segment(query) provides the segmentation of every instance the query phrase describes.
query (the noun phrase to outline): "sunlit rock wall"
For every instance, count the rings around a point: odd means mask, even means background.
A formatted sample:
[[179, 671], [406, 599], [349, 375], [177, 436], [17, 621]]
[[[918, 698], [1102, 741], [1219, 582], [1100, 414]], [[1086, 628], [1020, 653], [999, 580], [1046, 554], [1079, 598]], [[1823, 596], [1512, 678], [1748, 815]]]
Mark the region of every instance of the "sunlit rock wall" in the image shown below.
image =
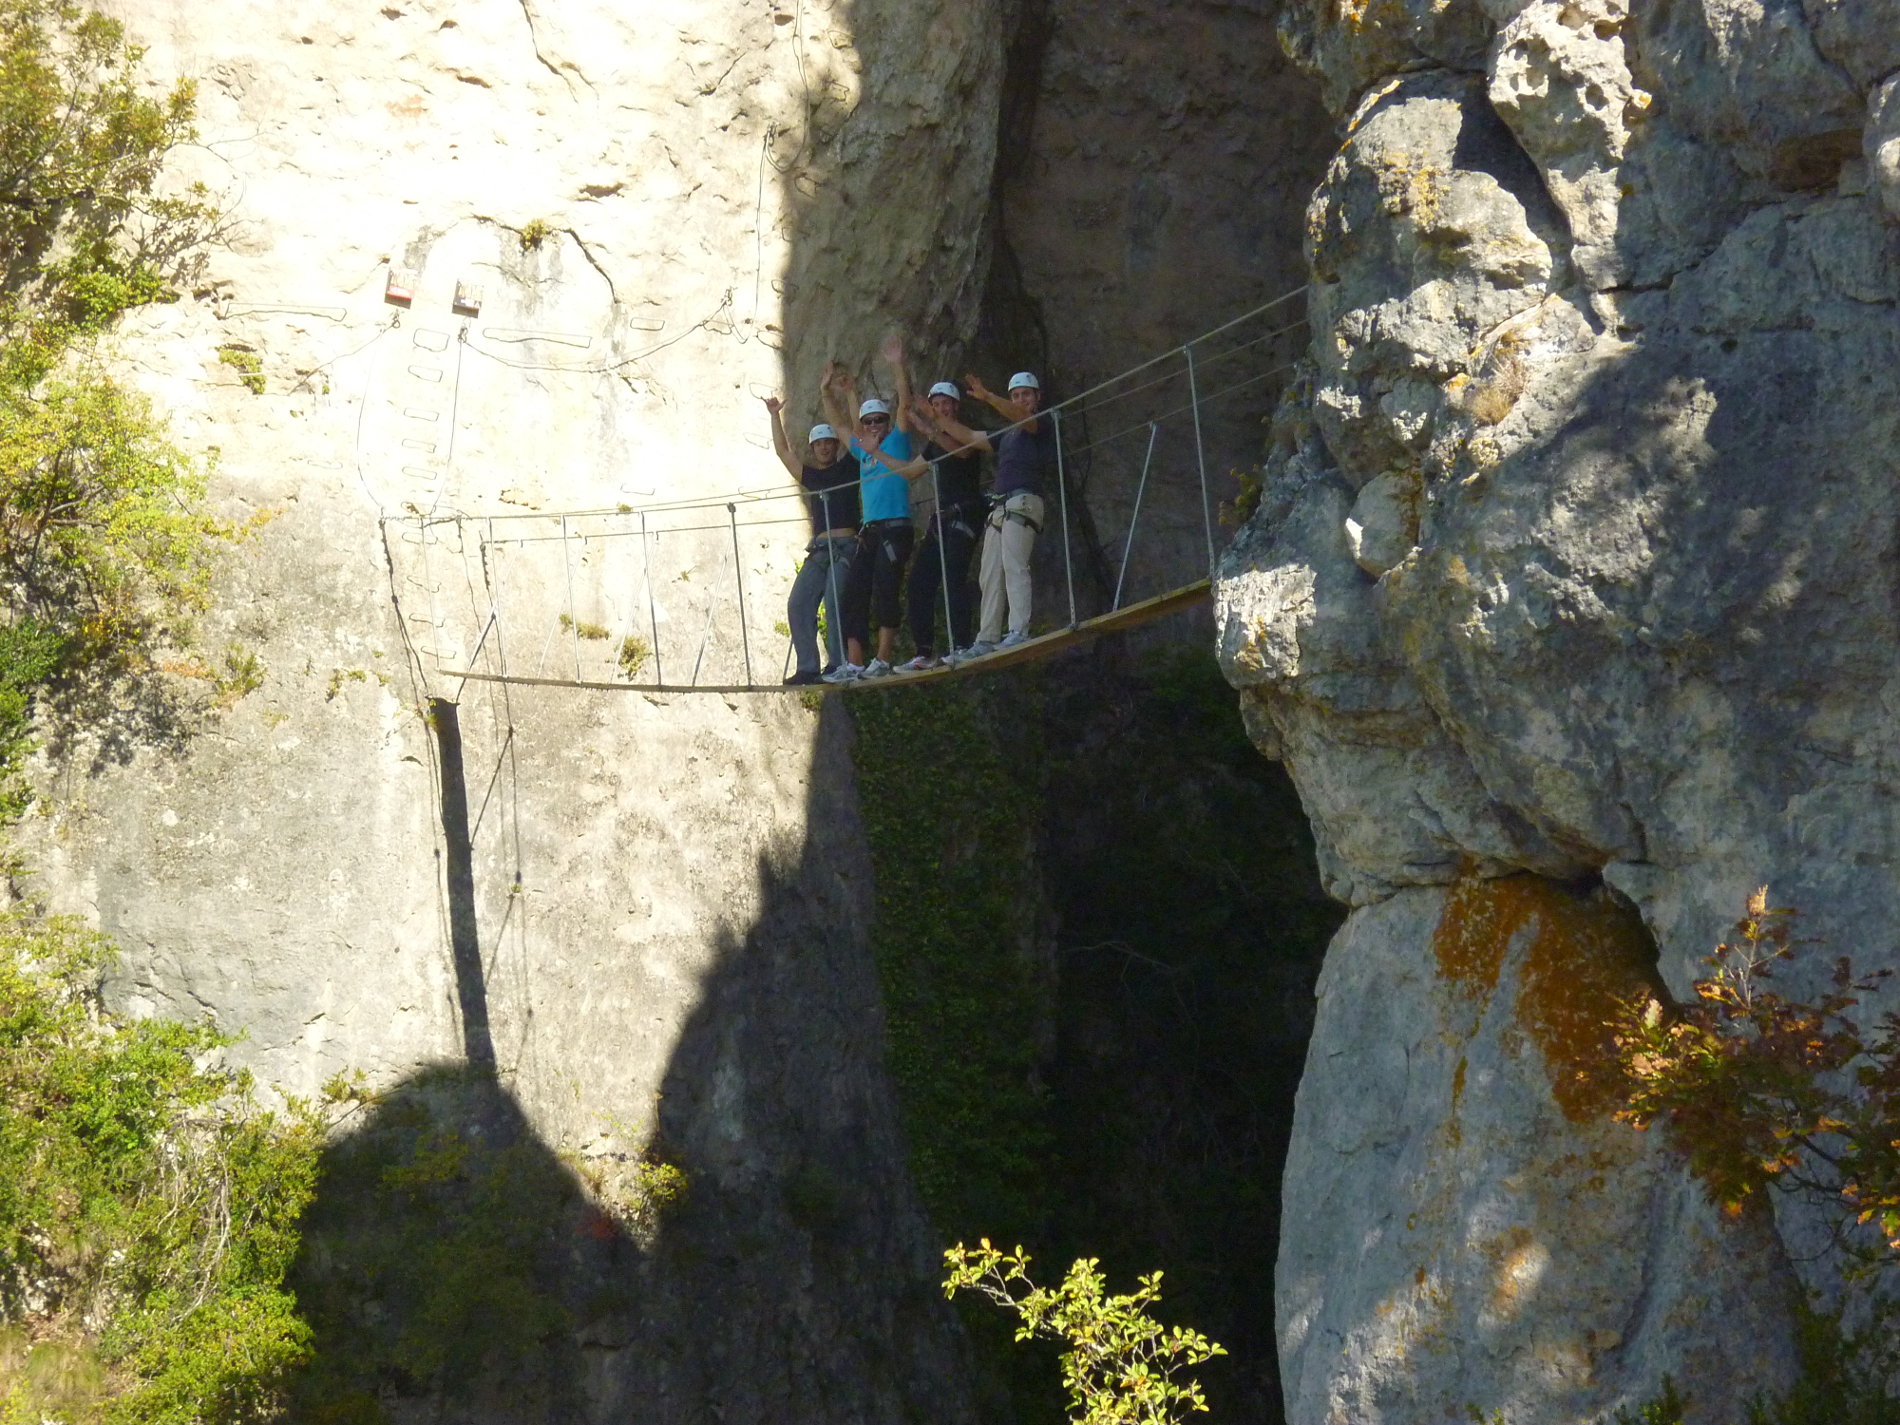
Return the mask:
[[[1658, 1144], [1557, 1109], [1562, 1067], [1524, 1026], [1522, 978], [1547, 941], [1592, 964], [1597, 952], [1557, 912], [1614, 893], [1655, 941], [1662, 977], [1679, 995], [1755, 884], [1800, 907], [1822, 953], [1888, 960], [1894, 911], [1895, 439], [1900, 421], [1900, 209], [1892, 202], [1892, 84], [1900, 16], [1891, 5], [1395, 3], [1294, 7], [1283, 27], [1288, 47], [1319, 76], [1342, 123], [1340, 147], [1306, 217], [1313, 335], [1298, 396], [1283, 409], [1261, 506], [1223, 562], [1220, 651], [1262, 749], [1285, 760], [1302, 790], [1332, 890], [1357, 908], [1333, 953], [1294, 1136], [1279, 1307], [1293, 1422], [1434, 1420], [1475, 1405], [1519, 1424], [1590, 1418], [1653, 1393], [1665, 1371], [1690, 1385], [1694, 1420], [1733, 1420], [1750, 1393], [1785, 1380], [1788, 1256], [1819, 1286], [1829, 1275], [1798, 1213], [1718, 1225]], [[1511, 870], [1569, 885], [1480, 935], [1505, 968], [1475, 1019], [1433, 947], [1447, 934], [1446, 888]], [[1441, 1146], [1473, 1110], [1494, 1123], [1495, 1152]]]
[[[628, 636], [652, 644], [641, 672], [721, 684], [782, 676], [782, 601], [802, 545], [799, 506], [781, 499], [640, 524], [617, 508], [782, 487], [759, 396], [788, 391], [795, 434], [816, 417], [810, 393], [827, 356], [864, 366], [891, 325], [945, 343], [974, 326], [1002, 59], [995, 7], [803, 0], [783, 4], [311, 3], [130, 0], [109, 6], [146, 47], [149, 74], [198, 81], [201, 140], [180, 162], [229, 208], [223, 235], [183, 299], [127, 320], [123, 361], [190, 450], [215, 459], [218, 507], [250, 530], [225, 561], [196, 664], [181, 658], [158, 689], [50, 732], [23, 894], [95, 918], [125, 946], [111, 994], [134, 1011], [208, 1016], [249, 1037], [233, 1051], [268, 1085], [305, 1095], [339, 1069], [383, 1085], [464, 1051], [470, 965], [455, 966], [457, 895], [438, 811], [443, 771], [425, 700], [460, 700], [479, 985], [499, 1073], [550, 1151], [629, 1152], [658, 1141], [689, 1175], [685, 1226], [702, 1275], [671, 1290], [684, 1311], [662, 1371], [649, 1329], [594, 1330], [593, 1408], [617, 1418], [759, 1420], [966, 1417], [952, 1329], [932, 1295], [935, 1249], [911, 1200], [879, 1049], [878, 1009], [864, 942], [869, 878], [838, 730], [791, 698], [658, 697], [465, 683], [448, 670], [613, 680]], [[217, 691], [227, 644], [261, 660], [261, 686]], [[838, 1185], [817, 1225], [786, 1184], [817, 1170]], [[220, 351], [257, 363], [261, 394]]]

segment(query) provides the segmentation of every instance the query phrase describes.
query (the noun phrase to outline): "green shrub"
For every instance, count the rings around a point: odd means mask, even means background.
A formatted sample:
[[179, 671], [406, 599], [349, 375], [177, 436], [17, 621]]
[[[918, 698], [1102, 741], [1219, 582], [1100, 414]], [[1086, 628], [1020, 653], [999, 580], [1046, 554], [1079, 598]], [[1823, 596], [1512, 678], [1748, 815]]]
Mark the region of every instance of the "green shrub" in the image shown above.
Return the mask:
[[172, 297], [171, 281], [188, 270], [218, 220], [206, 193], [199, 187], [163, 196], [157, 191], [168, 154], [193, 138], [194, 89], [182, 80], [156, 99], [141, 93], [140, 50], [128, 44], [118, 22], [66, 0], [0, 0], [0, 171], [6, 175], [0, 211], [0, 822], [17, 818], [28, 800], [19, 776], [34, 700], [47, 685], [86, 671], [136, 672], [149, 666], [151, 645], [204, 598], [210, 543], [223, 529], [196, 513], [204, 474], [171, 445], [147, 401], [116, 383], [89, 355], [94, 340], [128, 307]]
[[974, 1290], [1018, 1315], [1017, 1341], [1045, 1338], [1065, 1346], [1059, 1360], [1073, 1425], [1174, 1425], [1186, 1415], [1208, 1410], [1198, 1381], [1175, 1379], [1180, 1372], [1227, 1353], [1221, 1346], [1189, 1328], [1163, 1326], [1147, 1309], [1160, 1300], [1160, 1271], [1140, 1277], [1135, 1292], [1110, 1297], [1096, 1258], [1077, 1259], [1057, 1288], [1036, 1287], [1028, 1274], [1030, 1259], [1020, 1248], [1006, 1253], [983, 1239], [975, 1250], [959, 1244], [946, 1252], [946, 1294], [953, 1297], [960, 1290]]
[[[1831, 1243], [1847, 1278], [1890, 1274], [1900, 1262], [1900, 1015], [1887, 1011], [1869, 1033], [1852, 1013], [1890, 977], [1886, 971], [1858, 975], [1847, 957], [1836, 959], [1824, 989], [1810, 996], [1782, 992], [1780, 979], [1797, 955], [1793, 909], [1772, 907], [1764, 886], [1750, 895], [1731, 940], [1715, 947], [1687, 1005], [1671, 1005], [1645, 995], [1624, 1003], [1611, 1023], [1615, 1052], [1602, 1071], [1624, 1102], [1616, 1118], [1642, 1130], [1659, 1122], [1718, 1207], [1736, 1215], [1771, 1187], [1795, 1194], [1834, 1219]], [[1900, 1402], [1889, 1397], [1889, 1382], [1900, 1381], [1900, 1351], [1893, 1344], [1891, 1307], [1876, 1299], [1873, 1326], [1856, 1333], [1843, 1333], [1838, 1313], [1803, 1309], [1796, 1319], [1800, 1377], [1786, 1398], [1756, 1402], [1748, 1425], [1900, 1425]], [[1673, 1425], [1679, 1414], [1642, 1414], [1625, 1425]]]
[[[96, 988], [112, 957], [108, 942], [72, 920], [0, 917], [0, 1320], [29, 1327], [36, 1344], [14, 1361], [0, 1349], [0, 1403], [66, 1418], [144, 1425], [219, 1425], [258, 1418], [307, 1349], [309, 1335], [282, 1283], [299, 1243], [298, 1220], [313, 1192], [323, 1131], [316, 1113], [298, 1108], [283, 1118], [257, 1109], [247, 1075], [216, 1066], [216, 1052], [231, 1041], [209, 1026], [117, 1018], [100, 1007]], [[79, 1390], [53, 1360], [79, 1364], [96, 1385]]]
[[1839, 1312], [1803, 1308], [1797, 1312], [1795, 1337], [1799, 1372], [1795, 1383], [1786, 1396], [1754, 1402], [1749, 1411], [1747, 1425], [1900, 1425], [1900, 1403], [1889, 1396], [1887, 1383], [1900, 1378], [1900, 1349], [1893, 1330], [1894, 1307], [1882, 1302], [1875, 1307], [1870, 1324], [1858, 1332], [1843, 1331]]
[[1780, 993], [1778, 976], [1795, 954], [1792, 909], [1770, 907], [1764, 886], [1751, 895], [1731, 941], [1716, 947], [1688, 1005], [1672, 1006], [1645, 995], [1623, 1005], [1611, 1025], [1616, 1052], [1606, 1069], [1625, 1104], [1616, 1117], [1642, 1130], [1659, 1121], [1716, 1203], [1733, 1215], [1770, 1184], [1799, 1194], [1842, 1219], [1833, 1239], [1852, 1271], [1888, 1270], [1900, 1264], [1900, 1014], [1886, 1012], [1869, 1035], [1850, 1013], [1889, 976], [1887, 971], [1859, 976], [1846, 956], [1835, 961], [1826, 990], [1807, 998]]
[[652, 656], [652, 649], [647, 640], [636, 635], [628, 634], [622, 641], [617, 658], [617, 665], [622, 675], [630, 681], [637, 677]]
[[[306, 1218], [304, 1243], [290, 1280], [314, 1333], [313, 1353], [292, 1384], [293, 1419], [330, 1425], [366, 1425], [387, 1419], [381, 1393], [447, 1402], [448, 1418], [464, 1418], [454, 1409], [488, 1392], [557, 1401], [556, 1417], [576, 1418], [581, 1365], [574, 1328], [597, 1313], [599, 1301], [627, 1291], [624, 1260], [615, 1254], [629, 1232], [650, 1234], [684, 1187], [683, 1174], [650, 1156], [572, 1169], [540, 1143], [517, 1104], [492, 1076], [457, 1065], [425, 1068], [379, 1097], [349, 1135], [336, 1138], [324, 1152], [318, 1194]], [[593, 1179], [598, 1198], [581, 1185]]]
[[240, 383], [254, 395], [262, 395], [266, 390], [267, 382], [262, 370], [262, 357], [249, 347], [226, 345], [219, 348], [219, 362], [237, 371]]

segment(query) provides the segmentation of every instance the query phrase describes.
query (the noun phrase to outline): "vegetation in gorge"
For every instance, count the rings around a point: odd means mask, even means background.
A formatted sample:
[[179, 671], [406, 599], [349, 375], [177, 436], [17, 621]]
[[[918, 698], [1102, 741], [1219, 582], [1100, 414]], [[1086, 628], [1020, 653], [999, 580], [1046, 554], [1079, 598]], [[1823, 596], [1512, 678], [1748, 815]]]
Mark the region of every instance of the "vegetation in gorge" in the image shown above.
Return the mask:
[[[310, 1338], [283, 1283], [315, 1176], [323, 1125], [313, 1109], [268, 1114], [252, 1101], [249, 1077], [217, 1066], [227, 1040], [208, 1026], [113, 1017], [98, 999], [111, 947], [73, 922], [13, 912], [0, 919], [0, 1420], [205, 1425], [256, 1419], [269, 1412]], [[21, 774], [36, 704], [64, 698], [94, 717], [107, 687], [156, 671], [159, 651], [205, 598], [211, 544], [224, 531], [200, 512], [204, 473], [170, 444], [160, 415], [106, 373], [99, 348], [127, 307], [165, 299], [216, 220], [203, 191], [158, 192], [167, 155], [192, 137], [193, 88], [182, 81], [158, 99], [139, 93], [139, 55], [116, 22], [63, 0], [0, 0], [0, 825], [17, 820], [31, 799]], [[244, 650], [229, 650], [218, 691], [239, 696], [262, 672]]]
[[[1274, 1341], [1258, 1304], [1269, 1296], [1277, 1240], [1279, 1168], [1311, 1015], [1313, 975], [1342, 913], [1319, 888], [1307, 827], [1288, 779], [1253, 750], [1219, 670], [1197, 649], [1139, 651], [1105, 643], [1096, 654], [1040, 669], [850, 700], [880, 910], [873, 931], [902, 1109], [932, 1219], [945, 1242], [1007, 1235], [1063, 1260], [1098, 1256], [1114, 1276], [1167, 1266], [1170, 1303], [1235, 1351], [1209, 1363], [1203, 1379], [1219, 1413], [1265, 1420], [1278, 1412]], [[1059, 1418], [1053, 1358], [1012, 1348], [988, 1312], [966, 1316], [996, 1370], [1014, 1380], [1016, 1419]]]
[[1077, 1259], [1057, 1288], [1036, 1287], [1028, 1274], [1030, 1259], [1020, 1248], [1006, 1253], [983, 1238], [974, 1250], [959, 1244], [946, 1252], [946, 1295], [965, 1290], [979, 1293], [1018, 1315], [1017, 1341], [1046, 1338], [1066, 1346], [1059, 1359], [1073, 1425], [1174, 1425], [1188, 1414], [1208, 1410], [1198, 1381], [1177, 1381], [1179, 1373], [1226, 1353], [1222, 1347], [1198, 1332], [1182, 1327], [1165, 1327], [1146, 1310], [1160, 1298], [1160, 1271], [1141, 1277], [1134, 1293], [1110, 1296], [1096, 1258]]
[[654, 1219], [682, 1190], [677, 1171], [642, 1159], [638, 1194], [603, 1203], [582, 1189], [572, 1171], [539, 1142], [509, 1094], [487, 1073], [456, 1065], [421, 1070], [375, 1102], [349, 1135], [326, 1148], [291, 1281], [312, 1333], [311, 1354], [290, 1385], [294, 1418], [310, 1425], [381, 1425], [393, 1400], [425, 1398], [457, 1404], [483, 1392], [572, 1405], [584, 1372], [574, 1331], [577, 1322], [628, 1305], [629, 1237], [617, 1218]]
[[70, 921], [15, 915], [0, 919], [0, 1364], [0, 1420], [146, 1425], [219, 1425], [260, 1418], [307, 1349], [310, 1336], [282, 1282], [298, 1246], [298, 1218], [312, 1193], [323, 1129], [316, 1112], [296, 1107], [285, 1117], [263, 1112], [252, 1102], [249, 1076], [218, 1067], [215, 1052], [230, 1041], [209, 1028], [159, 1020], [124, 1021], [103, 1011], [96, 990], [112, 954], [107, 941]]
[[1027, 1236], [1047, 1221], [1046, 1163], [1051, 1131], [1039, 1064], [1046, 1038], [1048, 982], [1036, 941], [1037, 888], [1031, 871], [1040, 729], [1021, 715], [1021, 686], [999, 695], [1018, 705], [1008, 718], [995, 689], [919, 688], [900, 696], [866, 700], [857, 717], [860, 802], [877, 868], [875, 951], [886, 1004], [889, 1064], [906, 1117], [914, 1176], [935, 1224], [954, 1235], [976, 1236], [986, 1227]]

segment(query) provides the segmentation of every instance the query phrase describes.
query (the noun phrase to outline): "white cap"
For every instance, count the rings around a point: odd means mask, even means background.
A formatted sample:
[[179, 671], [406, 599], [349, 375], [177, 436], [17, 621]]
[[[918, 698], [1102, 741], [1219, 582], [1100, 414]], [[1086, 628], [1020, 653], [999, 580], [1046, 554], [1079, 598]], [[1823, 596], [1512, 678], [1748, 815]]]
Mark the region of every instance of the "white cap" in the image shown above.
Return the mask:
[[1017, 373], [1010, 378], [1008, 389], [1012, 391], [1021, 388], [1028, 388], [1040, 391], [1040, 383], [1034, 374], [1027, 371]]
[[860, 419], [876, 414], [890, 415], [890, 406], [884, 400], [872, 398], [862, 402], [858, 414]]
[[823, 423], [812, 426], [808, 439], [808, 443], [815, 443], [821, 440], [838, 440], [837, 433], [831, 425]]
[[928, 396], [946, 396], [959, 401], [963, 398], [959, 389], [954, 383], [947, 381], [942, 381], [933, 385], [928, 392]]

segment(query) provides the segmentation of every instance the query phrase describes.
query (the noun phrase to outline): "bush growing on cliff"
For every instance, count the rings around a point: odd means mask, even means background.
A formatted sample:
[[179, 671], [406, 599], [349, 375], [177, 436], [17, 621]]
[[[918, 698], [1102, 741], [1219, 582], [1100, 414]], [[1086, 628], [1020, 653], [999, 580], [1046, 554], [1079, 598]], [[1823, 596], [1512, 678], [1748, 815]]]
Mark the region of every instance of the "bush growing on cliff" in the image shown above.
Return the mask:
[[36, 690], [84, 669], [115, 676], [147, 669], [154, 641], [203, 600], [209, 543], [222, 530], [195, 512], [203, 493], [203, 473], [172, 446], [148, 402], [112, 380], [92, 354], [95, 341], [126, 308], [174, 296], [169, 287], [216, 224], [216, 213], [199, 187], [168, 196], [157, 191], [168, 154], [193, 137], [194, 88], [181, 80], [159, 99], [138, 92], [139, 51], [117, 22], [65, 0], [0, 0], [0, 818], [17, 817], [26, 799], [18, 774]]
[[306, 1353], [308, 1333], [282, 1283], [299, 1243], [298, 1221], [314, 1185], [323, 1125], [307, 1110], [280, 1118], [256, 1109], [248, 1076], [209, 1062], [229, 1040], [210, 1028], [160, 1020], [125, 1021], [103, 1010], [96, 989], [112, 955], [107, 941], [72, 920], [0, 917], [0, 1339], [0, 1419], [138, 1425], [219, 1425], [257, 1419], [274, 1403], [285, 1375]]
[[1776, 1184], [1838, 1209], [1836, 1241], [1857, 1270], [1893, 1267], [1900, 1255], [1900, 1016], [1888, 1011], [1869, 1037], [1848, 1014], [1887, 977], [1887, 971], [1858, 976], [1846, 956], [1836, 961], [1827, 990], [1814, 999], [1790, 998], [1775, 989], [1775, 971], [1793, 956], [1792, 910], [1769, 907], [1766, 887], [1751, 895], [1733, 936], [1705, 960], [1710, 972], [1695, 983], [1695, 1002], [1675, 1008], [1648, 996], [1624, 1005], [1613, 1026], [1624, 1103], [1616, 1117], [1640, 1129], [1666, 1118], [1670, 1136], [1720, 1207], [1737, 1214], [1766, 1186]]
[[167, 195], [159, 191], [164, 165], [171, 152], [194, 138], [195, 85], [180, 79], [159, 99], [140, 94], [138, 73], [144, 50], [129, 44], [119, 22], [68, 0], [0, 0], [0, 287], [7, 340], [0, 380], [27, 387], [54, 367], [74, 336], [99, 330], [128, 307], [168, 296], [168, 284], [217, 220], [207, 192], [197, 185]]
[[[1770, 1185], [1794, 1192], [1831, 1214], [1834, 1242], [1850, 1279], [1900, 1266], [1900, 1014], [1884, 1013], [1870, 1035], [1848, 1014], [1887, 978], [1887, 971], [1858, 975], [1847, 957], [1836, 960], [1825, 991], [1810, 999], [1792, 998], [1775, 989], [1776, 972], [1794, 957], [1793, 909], [1770, 907], [1765, 886], [1750, 895], [1732, 938], [1715, 949], [1688, 1005], [1673, 1007], [1647, 995], [1624, 1003], [1611, 1025], [1616, 1053], [1610, 1069], [1624, 1105], [1615, 1116], [1641, 1130], [1664, 1121], [1671, 1140], [1721, 1208], [1738, 1215]], [[1889, 1396], [1888, 1383], [1900, 1377], [1900, 1355], [1893, 1343], [1891, 1305], [1875, 1304], [1876, 1324], [1858, 1333], [1843, 1332], [1838, 1314], [1803, 1309], [1796, 1322], [1800, 1377], [1786, 1398], [1756, 1402], [1748, 1425], [1897, 1425], [1900, 1403]]]

